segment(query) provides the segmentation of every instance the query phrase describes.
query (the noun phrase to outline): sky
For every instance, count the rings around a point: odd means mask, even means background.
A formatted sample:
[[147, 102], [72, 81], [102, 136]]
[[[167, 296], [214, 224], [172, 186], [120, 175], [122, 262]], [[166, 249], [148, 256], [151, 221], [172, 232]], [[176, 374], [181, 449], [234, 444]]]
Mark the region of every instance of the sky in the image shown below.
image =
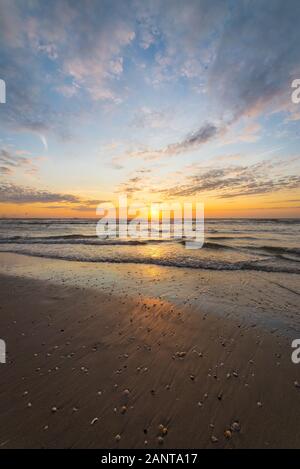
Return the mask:
[[131, 202], [203, 202], [207, 217], [300, 217], [300, 105], [292, 102], [292, 81], [300, 78], [300, 2], [296, 0], [150, 0], [0, 0], [0, 78], [6, 82], [6, 104], [0, 104], [0, 217], [96, 217], [96, 207], [100, 202], [117, 201], [120, 194], [127, 194]]

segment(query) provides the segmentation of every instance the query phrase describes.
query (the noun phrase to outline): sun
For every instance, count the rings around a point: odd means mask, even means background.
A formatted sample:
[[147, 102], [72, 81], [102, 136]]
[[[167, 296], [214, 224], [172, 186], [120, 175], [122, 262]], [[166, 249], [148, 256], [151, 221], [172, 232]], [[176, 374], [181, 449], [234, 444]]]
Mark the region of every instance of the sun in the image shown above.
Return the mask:
[[151, 218], [158, 218], [159, 216], [159, 209], [154, 206], [151, 206], [150, 212], [151, 214]]

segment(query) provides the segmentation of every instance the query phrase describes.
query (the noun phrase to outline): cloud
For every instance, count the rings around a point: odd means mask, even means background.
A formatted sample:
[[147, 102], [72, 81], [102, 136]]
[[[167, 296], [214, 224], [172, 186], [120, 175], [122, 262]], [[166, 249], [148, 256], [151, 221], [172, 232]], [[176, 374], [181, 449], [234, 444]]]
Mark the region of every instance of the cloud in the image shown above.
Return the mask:
[[29, 203], [45, 203], [54, 202], [52, 203], [61, 202], [77, 203], [81, 200], [76, 196], [68, 194], [64, 194], [51, 192], [44, 190], [40, 190], [28, 187], [19, 186], [12, 183], [0, 183], [0, 203], [16, 203], [20, 204]]
[[270, 160], [247, 166], [241, 166], [233, 165], [223, 168], [217, 168], [199, 171], [187, 177], [184, 183], [172, 187], [160, 190], [161, 194], [169, 198], [180, 197], [191, 197], [199, 195], [210, 194], [217, 198], [231, 198], [265, 194], [277, 192], [281, 190], [291, 190], [300, 188], [300, 176], [292, 174], [287, 169], [289, 162], [285, 161], [279, 161]]
[[129, 178], [126, 182], [121, 184], [118, 188], [117, 192], [121, 193], [132, 194], [143, 191], [146, 187], [145, 182], [145, 178], [141, 176], [134, 176]]
[[[54, 0], [50, 2], [37, 1], [23, 4], [15, 0], [2, 0], [0, 6], [0, 35], [1, 77], [7, 82], [7, 104], [0, 111], [0, 123], [15, 130], [32, 132], [45, 135], [49, 132], [54, 132], [64, 138], [68, 137], [71, 121], [90, 107], [87, 101], [111, 101], [118, 104], [122, 99], [118, 89], [118, 81], [123, 72], [123, 51], [135, 38], [133, 15], [129, 11], [127, 2], [116, 2], [114, 6], [111, 1], [105, 0], [100, 2], [92, 0], [88, 5], [75, 0]], [[81, 103], [80, 111], [72, 106], [65, 106], [52, 97], [56, 94], [68, 99], [77, 95]]]
[[80, 205], [52, 205], [45, 207], [45, 208], [53, 210], [70, 210], [80, 212], [92, 212], [96, 213], [96, 209], [99, 204], [110, 202], [107, 200], [85, 200], [80, 203]]
[[218, 127], [214, 124], [209, 122], [204, 124], [196, 131], [187, 136], [184, 140], [178, 143], [168, 145], [167, 149], [167, 153], [172, 154], [176, 154], [196, 149], [203, 144], [206, 143], [222, 133], [224, 129], [220, 127]]
[[46, 151], [48, 150], [48, 143], [46, 137], [44, 135], [40, 134], [39, 136], [42, 143]]
[[[215, 123], [206, 122], [197, 130], [187, 135], [180, 142], [171, 143], [164, 147], [158, 150], [147, 148], [141, 150], [128, 152], [127, 156], [131, 158], [141, 158], [146, 160], [159, 159], [159, 158], [175, 156], [184, 153], [197, 150], [202, 145], [209, 142], [218, 136], [222, 135], [225, 131], [225, 127], [216, 125]], [[122, 161], [122, 157], [114, 158], [114, 162]]]
[[22, 168], [28, 173], [34, 173], [37, 169], [34, 163], [32, 158], [28, 155], [21, 152], [14, 152], [14, 153], [9, 150], [5, 149], [0, 149], [0, 175], [12, 175], [17, 169]]
[[[241, 117], [258, 115], [270, 107], [273, 112], [284, 109], [281, 102], [290, 102], [290, 81], [300, 70], [300, 30], [296, 22], [300, 14], [300, 2], [296, 0], [263, 0], [243, 0], [239, 2], [227, 2], [223, 0], [159, 0], [140, 2], [133, 0], [91, 0], [84, 2], [77, 0], [62, 0], [22, 2], [15, 0], [1, 0], [0, 5], [0, 36], [1, 76], [7, 83], [7, 104], [0, 109], [0, 126], [19, 131], [29, 131], [45, 138], [52, 132], [64, 139], [69, 138], [72, 130], [78, 128], [78, 121], [85, 116], [98, 117], [99, 109], [108, 104], [119, 105], [130, 95], [134, 106], [136, 82], [150, 85], [144, 96], [157, 99], [156, 93], [159, 86], [165, 99], [174, 100], [174, 90], [181, 97], [197, 89], [203, 97], [203, 109], [208, 110], [206, 123], [200, 121], [198, 130], [179, 141], [158, 149], [147, 148], [128, 153], [129, 156], [150, 159], [176, 155], [197, 149], [202, 145], [224, 135]], [[150, 129], [168, 127], [169, 119], [160, 111], [153, 111], [139, 102], [132, 124], [137, 128]], [[237, 135], [237, 141], [254, 142], [259, 136], [259, 129], [252, 127]]]
[[194, 89], [200, 89], [210, 101], [210, 109], [218, 113], [230, 123], [243, 115], [257, 115], [273, 102], [274, 106], [278, 105], [281, 98], [290, 104], [290, 83], [300, 70], [300, 51], [298, 46], [300, 39], [300, 30], [297, 26], [297, 19], [300, 14], [300, 3], [296, 0], [289, 0], [288, 4], [283, 0], [246, 0], [232, 3], [219, 0], [191, 0], [184, 2], [173, 0], [156, 1], [140, 7], [147, 19], [146, 30], [154, 29], [156, 33], [150, 36], [150, 44], [156, 43], [160, 45], [155, 56], [155, 60], [147, 69], [148, 82], [157, 85], [187, 79]]
[[170, 121], [172, 118], [170, 111], [154, 110], [144, 106], [139, 109], [135, 111], [134, 116], [131, 123], [132, 126], [137, 128], [156, 129], [164, 128], [170, 126]]
[[108, 202], [108, 200], [96, 199], [88, 199], [71, 194], [57, 192], [53, 192], [48, 190], [37, 189], [32, 187], [21, 186], [13, 183], [5, 182], [0, 183], [0, 203], [5, 204], [55, 204], [53, 205], [45, 205], [44, 208], [47, 209], [59, 210], [60, 209], [77, 211], [78, 212], [90, 212], [94, 211], [96, 214], [96, 207], [102, 203]]
[[211, 91], [225, 108], [230, 110], [231, 115], [235, 118], [245, 115], [256, 115], [263, 111], [275, 98], [285, 97], [286, 102], [290, 103], [290, 85], [293, 75], [300, 71], [300, 50], [294, 46], [300, 42], [300, 31], [296, 24], [296, 19], [300, 14], [300, 3], [296, 0], [291, 0], [287, 3], [281, 0], [265, 1], [253, 0], [238, 3], [233, 9], [220, 38], [215, 53], [215, 57], [209, 75], [212, 86]]

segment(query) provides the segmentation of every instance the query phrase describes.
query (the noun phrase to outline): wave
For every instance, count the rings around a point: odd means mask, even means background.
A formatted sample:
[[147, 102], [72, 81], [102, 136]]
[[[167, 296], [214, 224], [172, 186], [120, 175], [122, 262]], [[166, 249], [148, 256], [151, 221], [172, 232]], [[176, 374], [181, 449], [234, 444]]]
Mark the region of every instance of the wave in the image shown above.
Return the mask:
[[219, 236], [207, 236], [206, 239], [213, 240], [229, 240], [233, 241], [238, 239], [239, 240], [255, 240], [260, 239], [254, 236], [228, 236], [223, 235]]
[[[0, 225], [69, 225], [78, 224], [78, 225], [97, 224], [98, 218], [94, 217], [92, 218], [0, 218]], [[228, 225], [246, 225], [279, 224], [296, 225], [300, 224], [300, 218], [228, 218], [206, 218], [205, 223], [209, 225], [221, 224]]]
[[[110, 239], [102, 239], [94, 235], [89, 235], [71, 234], [73, 235], [34, 237], [28, 237], [16, 236], [0, 238], [0, 244], [61, 244], [94, 245], [123, 246], [133, 246], [171, 242], [178, 242], [184, 245], [190, 238], [184, 237], [181, 239], [142, 239], [138, 240]], [[234, 249], [233, 247], [224, 244], [209, 242], [205, 242], [203, 247], [211, 249]]]
[[[148, 239], [144, 238], [140, 239], [122, 239], [118, 238], [112, 239], [102, 239], [94, 235], [71, 234], [69, 235], [59, 235], [27, 237], [22, 236], [0, 237], [0, 245], [63, 245], [106, 246], [144, 246], [152, 244], [177, 243], [185, 245], [189, 238], [175, 239]], [[242, 252], [256, 252], [263, 256], [271, 255], [276, 257], [296, 262], [300, 256], [300, 249], [292, 247], [268, 245], [232, 245], [236, 238], [227, 236], [217, 236], [215, 237], [207, 237], [202, 249], [206, 249], [220, 251], [232, 250]], [[253, 237], [245, 236], [237, 239], [256, 239]], [[232, 242], [231, 244], [227, 243], [213, 242], [215, 240]]]
[[33, 237], [27, 237], [15, 236], [8, 238], [0, 238], [0, 244], [66, 244], [71, 244], [94, 245], [113, 245], [131, 245], [135, 246], [147, 244], [149, 242], [142, 240], [113, 240], [105, 239], [103, 240], [97, 237], [92, 235], [88, 236], [77, 235], [73, 235], [57, 236]]
[[286, 254], [290, 254], [299, 256], [300, 254], [300, 249], [298, 248], [292, 248], [281, 246], [274, 246], [263, 245], [259, 246], [247, 246], [248, 249], [268, 252], [272, 254], [279, 254], [277, 255]]
[[196, 258], [158, 258], [146, 257], [140, 258], [134, 256], [120, 257], [116, 258], [111, 256], [93, 256], [92, 258], [78, 254], [79, 255], [64, 253], [39, 253], [24, 249], [22, 251], [13, 249], [4, 251], [34, 257], [46, 258], [76, 262], [104, 263], [121, 264], [131, 264], [152, 265], [181, 268], [187, 268], [217, 271], [255, 271], [279, 273], [283, 273], [300, 274], [300, 269], [284, 265], [275, 264], [269, 265], [260, 263], [257, 261], [240, 261], [236, 262], [214, 261], [207, 261]]

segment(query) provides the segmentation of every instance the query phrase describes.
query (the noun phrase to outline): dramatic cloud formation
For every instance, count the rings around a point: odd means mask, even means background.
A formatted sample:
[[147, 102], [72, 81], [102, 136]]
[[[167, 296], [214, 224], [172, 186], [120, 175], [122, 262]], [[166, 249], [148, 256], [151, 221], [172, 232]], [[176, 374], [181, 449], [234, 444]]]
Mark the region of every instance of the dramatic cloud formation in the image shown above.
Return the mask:
[[[298, 0], [151, 0], [50, 0], [0, 0], [0, 78], [6, 81], [7, 103], [0, 106], [0, 170], [2, 185], [1, 194], [3, 202], [20, 203], [51, 203], [83, 212], [93, 206], [87, 198], [57, 193], [57, 187], [62, 187], [64, 173], [78, 193], [97, 194], [97, 187], [105, 188], [99, 197], [113, 196], [119, 188], [130, 193], [157, 190], [153, 177], [145, 183], [145, 177], [137, 172], [140, 164], [153, 168], [159, 164], [157, 180], [168, 179], [166, 165], [170, 164], [170, 173], [178, 171], [175, 186], [161, 190], [162, 197], [189, 196], [204, 192], [216, 195], [221, 199], [298, 189], [297, 165], [293, 163], [281, 175], [273, 165], [269, 167], [263, 159], [277, 147], [281, 161], [285, 155], [296, 156], [299, 143], [299, 108], [291, 102], [291, 80], [300, 77], [300, 30], [298, 23], [300, 4]], [[225, 144], [230, 154], [246, 156], [242, 166], [234, 166], [220, 155]], [[50, 192], [27, 187], [26, 173], [38, 171], [40, 187], [48, 187]], [[195, 163], [209, 164], [212, 159], [214, 166], [200, 173], [195, 172]], [[41, 151], [48, 155], [39, 167], [34, 162]], [[27, 149], [27, 153], [19, 154], [13, 148]], [[10, 183], [12, 177], [19, 181], [20, 187]], [[191, 172], [183, 173], [183, 167], [188, 164]]]
[[[223, 117], [237, 118], [241, 114], [258, 111], [273, 98], [286, 93], [292, 76], [299, 70], [300, 54], [298, 46], [300, 34], [296, 19], [300, 13], [300, 3], [295, 0], [290, 0], [288, 5], [283, 0], [263, 1], [253, 0], [232, 4], [226, 1], [192, 0], [185, 2], [170, 0], [149, 2], [119, 1], [109, 0], [84, 2], [65, 0], [54, 0], [50, 2], [19, 2], [15, 0], [1, 0], [0, 28], [2, 65], [1, 72], [9, 85], [10, 97], [6, 113], [6, 122], [17, 125], [21, 128], [42, 132], [51, 128], [64, 133], [61, 112], [68, 115], [67, 110], [51, 104], [51, 96], [44, 93], [46, 87], [61, 94], [65, 99], [84, 96], [93, 100], [119, 102], [123, 100], [119, 79], [123, 74], [126, 49], [137, 42], [144, 51], [152, 47], [155, 52], [154, 59], [147, 67], [147, 78], [156, 84], [166, 81], [184, 79], [189, 80], [192, 85], [207, 92]], [[39, 79], [46, 72], [45, 83]], [[54, 68], [56, 76], [50, 71]]]
[[297, 25], [300, 12], [300, 3], [295, 0], [285, 2], [281, 0], [266, 1], [252, 0], [238, 3], [233, 9], [220, 38], [210, 72], [210, 80], [215, 94], [226, 110], [230, 109], [232, 116], [236, 118], [242, 114], [259, 113], [274, 98], [278, 98], [285, 97], [286, 103], [290, 103], [289, 90], [292, 79], [300, 70], [300, 51], [298, 46], [300, 38], [300, 30]]
[[[0, 113], [0, 121], [4, 124], [22, 130], [28, 130], [38, 133], [54, 131], [64, 137], [69, 133], [68, 125], [76, 112], [73, 108], [64, 107], [55, 97], [55, 91], [68, 99], [83, 90], [83, 96], [78, 96], [84, 108], [84, 97], [94, 100], [119, 102], [123, 99], [114, 88], [114, 81], [118, 79], [123, 71], [122, 48], [130, 44], [135, 36], [126, 2], [116, 2], [116, 8], [108, 1], [93, 1], [88, 4], [76, 1], [53, 0], [52, 2], [18, 2], [14, 0], [2, 0], [0, 7], [0, 36], [1, 74], [7, 83], [9, 98], [4, 113]], [[53, 68], [56, 73], [52, 73]]]

